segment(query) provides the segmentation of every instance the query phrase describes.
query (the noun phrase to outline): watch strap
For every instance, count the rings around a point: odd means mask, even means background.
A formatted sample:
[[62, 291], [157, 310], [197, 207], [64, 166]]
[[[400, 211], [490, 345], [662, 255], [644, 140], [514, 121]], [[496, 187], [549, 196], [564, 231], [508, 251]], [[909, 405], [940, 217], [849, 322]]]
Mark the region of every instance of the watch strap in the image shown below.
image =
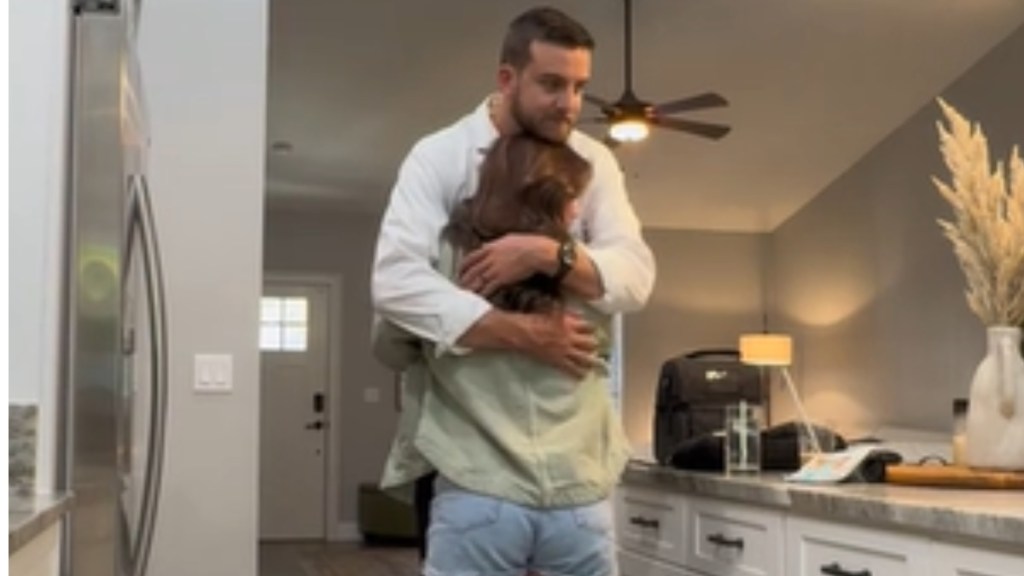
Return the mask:
[[566, 238], [559, 244], [557, 254], [558, 266], [555, 273], [552, 277], [555, 282], [559, 283], [565, 278], [575, 265], [576, 255], [576, 242], [571, 238]]

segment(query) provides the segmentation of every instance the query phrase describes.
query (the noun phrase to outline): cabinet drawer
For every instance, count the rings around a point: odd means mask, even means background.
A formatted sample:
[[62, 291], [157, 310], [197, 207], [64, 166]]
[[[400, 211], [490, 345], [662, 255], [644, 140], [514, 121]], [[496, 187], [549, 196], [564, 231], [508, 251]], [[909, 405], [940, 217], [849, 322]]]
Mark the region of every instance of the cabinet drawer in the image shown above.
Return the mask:
[[673, 563], [681, 564], [686, 560], [683, 545], [686, 539], [683, 532], [686, 503], [686, 499], [676, 495], [621, 486], [616, 492], [616, 536], [619, 546], [624, 549], [638, 552], [642, 555], [652, 555]]
[[795, 517], [788, 519], [787, 534], [787, 563], [793, 576], [928, 576], [926, 566], [929, 556], [929, 542], [923, 538], [869, 528], [838, 525]]
[[688, 566], [712, 574], [724, 576], [785, 576], [782, 550], [784, 542], [782, 512], [708, 500], [693, 500], [690, 504], [690, 538]]
[[983, 550], [950, 544], [936, 543], [934, 548], [935, 568], [934, 575], [939, 576], [1019, 576], [1024, 575], [1024, 547], [1019, 554]]
[[650, 559], [631, 552], [620, 550], [618, 555], [620, 572], [620, 576], [699, 576], [698, 574], [682, 567], [668, 565], [662, 562]]

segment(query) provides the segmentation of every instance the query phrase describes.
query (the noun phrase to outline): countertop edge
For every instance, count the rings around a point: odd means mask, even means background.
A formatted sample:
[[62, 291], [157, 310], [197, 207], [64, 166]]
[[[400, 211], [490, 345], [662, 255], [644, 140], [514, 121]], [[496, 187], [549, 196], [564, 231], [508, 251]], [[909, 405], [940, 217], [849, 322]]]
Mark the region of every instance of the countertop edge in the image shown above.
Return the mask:
[[13, 555], [19, 550], [31, 542], [53, 524], [59, 521], [64, 514], [73, 506], [74, 498], [70, 493], [47, 495], [31, 495], [24, 497], [12, 495], [9, 501], [9, 556]]
[[[622, 478], [623, 484], [654, 489], [665, 489], [689, 495], [729, 500], [742, 504], [781, 509], [805, 517], [845, 521], [855, 524], [907, 531], [946, 541], [973, 543], [1000, 549], [1010, 547], [1018, 550], [1024, 540], [1024, 516], [976, 508], [957, 508], [940, 501], [934, 503], [902, 501], [890, 494], [875, 494], [874, 490], [892, 490], [892, 486], [875, 484], [828, 485], [818, 486], [787, 483], [776, 477], [727, 477], [718, 473], [683, 471], [643, 462], [630, 462]], [[914, 488], [900, 487], [902, 494]], [[1024, 492], [1012, 495], [1019, 495], [1024, 506]]]

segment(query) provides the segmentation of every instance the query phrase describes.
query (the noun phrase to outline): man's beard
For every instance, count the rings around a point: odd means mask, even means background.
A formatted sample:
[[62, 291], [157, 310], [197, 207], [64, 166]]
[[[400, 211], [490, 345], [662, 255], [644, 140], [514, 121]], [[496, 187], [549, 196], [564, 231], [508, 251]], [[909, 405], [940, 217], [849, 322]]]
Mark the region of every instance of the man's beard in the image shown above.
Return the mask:
[[518, 90], [512, 98], [510, 109], [512, 117], [521, 130], [536, 137], [561, 144], [566, 142], [572, 130], [574, 124], [571, 119], [566, 119], [566, 123], [562, 123], [561, 118], [553, 117], [547, 117], [543, 115], [531, 116], [525, 113], [520, 104]]

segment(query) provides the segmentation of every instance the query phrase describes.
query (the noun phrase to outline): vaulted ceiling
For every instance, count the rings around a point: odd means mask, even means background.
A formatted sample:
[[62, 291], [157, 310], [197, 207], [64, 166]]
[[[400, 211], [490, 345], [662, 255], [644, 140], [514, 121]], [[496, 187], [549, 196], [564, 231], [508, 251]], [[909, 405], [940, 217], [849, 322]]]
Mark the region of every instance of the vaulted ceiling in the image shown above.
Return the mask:
[[[1015, 0], [634, 0], [634, 85], [640, 97], [657, 102], [711, 90], [727, 96], [731, 107], [687, 116], [730, 124], [734, 131], [718, 143], [657, 129], [646, 142], [617, 149], [634, 205], [645, 227], [743, 231], [769, 231], [795, 212], [1024, 22], [1024, 2]], [[403, 156], [415, 140], [471, 111], [494, 85], [498, 48], [508, 20], [536, 3], [507, 0], [377, 0], [361, 2], [334, 0], [272, 0], [268, 119], [268, 196], [271, 200], [366, 211], [382, 210]], [[549, 0], [585, 24], [598, 41], [590, 92], [612, 100], [622, 90], [623, 8], [621, 0]], [[269, 151], [273, 142], [286, 143], [287, 152]]]

